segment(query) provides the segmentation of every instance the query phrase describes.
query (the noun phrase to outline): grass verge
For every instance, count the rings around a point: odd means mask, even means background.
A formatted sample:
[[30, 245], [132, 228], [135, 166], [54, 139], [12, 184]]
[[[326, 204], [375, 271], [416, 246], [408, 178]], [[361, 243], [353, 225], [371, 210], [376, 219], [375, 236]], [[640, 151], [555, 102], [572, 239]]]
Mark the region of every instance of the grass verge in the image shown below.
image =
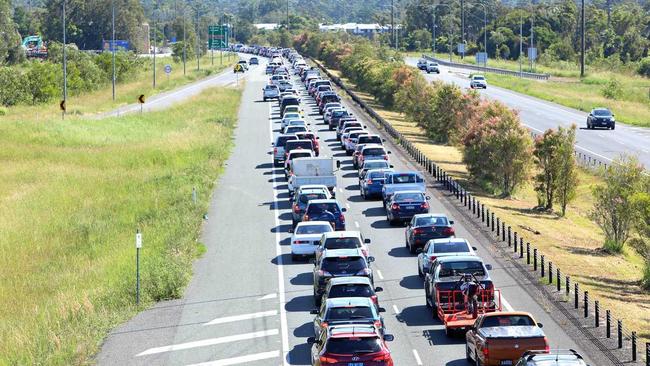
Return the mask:
[[[477, 185], [471, 183], [466, 167], [462, 161], [462, 152], [458, 147], [436, 144], [430, 141], [422, 129], [402, 114], [379, 105], [370, 94], [359, 91], [348, 79], [340, 79], [380, 115], [388, 121], [409, 140], [416, 144], [419, 149], [468, 189], [493, 212], [544, 254], [548, 260], [553, 261], [554, 268], [559, 268], [573, 280], [580, 282], [581, 290], [588, 290], [593, 298], [599, 299], [604, 309], [611, 309], [616, 318], [623, 319], [626, 326], [633, 330], [637, 330], [640, 337], [650, 340], [650, 320], [647, 316], [650, 302], [650, 294], [643, 292], [639, 286], [643, 268], [643, 258], [627, 245], [622, 255], [606, 255], [600, 249], [604, 240], [601, 230], [587, 217], [593, 205], [591, 187], [602, 182], [595, 174], [585, 170], [579, 171], [579, 182], [576, 199], [568, 206], [566, 217], [560, 217], [552, 213], [541, 213], [532, 209], [537, 205], [537, 197], [532, 185], [527, 185], [510, 199], [504, 199], [488, 194]], [[333, 70], [334, 75], [341, 77], [340, 71]]]
[[[140, 94], [144, 94], [148, 98], [159, 93], [171, 90], [209, 76], [214, 75], [232, 66], [240, 57], [224, 53], [223, 63], [219, 54], [215, 53], [213, 66], [210, 54], [200, 58], [200, 70], [197, 70], [197, 59], [189, 60], [186, 64], [186, 72], [184, 76], [182, 62], [174, 62], [171, 57], [156, 57], [156, 89], [153, 88], [153, 57], [146, 68], [142, 70], [133, 78], [127, 82], [117, 83], [116, 88], [116, 100], [112, 101], [112, 87], [110, 83], [96, 91], [74, 96], [69, 96], [67, 103], [67, 114], [74, 116], [87, 116], [111, 110], [130, 104], [137, 103], [137, 99]], [[38, 105], [23, 105], [7, 108], [3, 120], [14, 121], [33, 120], [37, 122], [61, 117], [58, 100], [54, 100], [49, 103]], [[171, 65], [172, 71], [168, 76], [164, 71], [165, 65]]]
[[[89, 363], [108, 331], [155, 301], [178, 297], [191, 276], [191, 262], [204, 250], [197, 240], [213, 185], [231, 149], [231, 139], [241, 95], [240, 89], [212, 89], [164, 111], [98, 120], [78, 118], [48, 120], [44, 123], [30, 120], [0, 124], [0, 229], [0, 335], [0, 364], [33, 365], [68, 365]], [[134, 235], [136, 228], [142, 229], [144, 241], [141, 257], [141, 307], [135, 307]], [[191, 198], [192, 187], [198, 187], [198, 203], [193, 205]]]

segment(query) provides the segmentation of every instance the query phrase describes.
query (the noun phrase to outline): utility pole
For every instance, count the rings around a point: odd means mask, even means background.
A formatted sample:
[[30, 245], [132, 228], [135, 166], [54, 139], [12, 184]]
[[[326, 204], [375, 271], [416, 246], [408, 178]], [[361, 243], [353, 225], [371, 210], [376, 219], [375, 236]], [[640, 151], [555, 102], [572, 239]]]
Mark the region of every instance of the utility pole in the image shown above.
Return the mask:
[[[63, 53], [62, 51], [63, 57], [63, 98], [64, 102], [67, 101], [67, 66], [66, 43], [66, 0], [63, 0], [62, 5], [62, 18], [63, 30]], [[63, 111], [63, 115], [65, 115], [65, 111]]]
[[584, 0], [581, 0], [581, 44], [580, 67], [580, 78], [584, 77], [585, 65], [585, 5]]
[[196, 11], [197, 18], [196, 29], [196, 33], [197, 39], [196, 43], [197, 53], [197, 71], [200, 71], [200, 27], [199, 23], [200, 19], [199, 10], [197, 6]]
[[522, 64], [523, 44], [523, 14], [520, 19], [520, 35], [519, 44], [519, 63], [520, 79], [523, 75], [522, 74]]
[[432, 37], [433, 41], [432, 52], [434, 57], [435, 57], [436, 47], [436, 37], [435, 32], [436, 24], [436, 7], [434, 4], [432, 7]]
[[115, 42], [115, 4], [114, 0], [112, 2], [112, 59], [112, 97], [114, 102], [116, 98], [116, 76], [115, 53], [116, 49]]
[[487, 8], [485, 4], [480, 4], [483, 6], [484, 12], [484, 50], [485, 54], [484, 65], [485, 69], [487, 66]]
[[[530, 48], [534, 49], [534, 19], [535, 21], [534, 13], [531, 20], [531, 35]], [[531, 56], [537, 56], [532, 54], [532, 50], [531, 53], [530, 64], [531, 72], [534, 72], [534, 57]]]
[[183, 24], [183, 69], [184, 77], [186, 74], [186, 23], [185, 12], [186, 8], [184, 6], [183, 8], [182, 16]]
[[[461, 44], [465, 44], [465, 26], [464, 7], [464, 0], [461, 0]], [[461, 59], [464, 59], [464, 55], [465, 53], [463, 48], [463, 52], [461, 54]]]
[[395, 42], [394, 44], [395, 37], [395, 33], [394, 14], [394, 0], [391, 0], [391, 42], [393, 42], [393, 47], [395, 47]]
[[286, 13], [287, 31], [291, 30], [290, 29], [289, 10], [289, 0], [287, 0], [286, 7]]
[[606, 2], [607, 8], [607, 29], [611, 28], [610, 27], [611, 13], [611, 0], [607, 0], [607, 4]]
[[157, 5], [155, 9], [154, 7], [153, 17], [153, 21], [154, 25], [153, 30], [154, 37], [153, 52], [153, 87], [155, 90], [156, 86], [156, 45], [157, 41], [156, 28], [156, 11]]

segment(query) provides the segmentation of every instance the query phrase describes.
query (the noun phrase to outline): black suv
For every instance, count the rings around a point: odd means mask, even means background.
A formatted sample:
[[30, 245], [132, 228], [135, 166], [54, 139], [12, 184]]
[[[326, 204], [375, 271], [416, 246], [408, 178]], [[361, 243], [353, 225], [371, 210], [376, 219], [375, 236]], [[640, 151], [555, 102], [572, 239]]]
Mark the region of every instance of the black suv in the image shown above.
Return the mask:
[[355, 276], [368, 277], [373, 284], [373, 273], [369, 264], [375, 260], [373, 256], [365, 257], [361, 250], [357, 249], [336, 249], [334, 250], [325, 250], [319, 259], [315, 264], [313, 271], [313, 295], [315, 303], [319, 304], [328, 281], [332, 278], [337, 277], [344, 277]]
[[592, 110], [587, 118], [587, 129], [593, 129], [597, 127], [603, 127], [614, 130], [615, 128], [615, 123], [614, 114], [609, 110], [605, 108], [596, 108]]

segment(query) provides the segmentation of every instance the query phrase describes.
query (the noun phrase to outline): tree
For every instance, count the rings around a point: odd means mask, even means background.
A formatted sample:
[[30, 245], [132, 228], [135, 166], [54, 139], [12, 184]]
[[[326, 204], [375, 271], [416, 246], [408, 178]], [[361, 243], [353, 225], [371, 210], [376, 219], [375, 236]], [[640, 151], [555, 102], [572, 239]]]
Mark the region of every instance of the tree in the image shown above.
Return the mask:
[[561, 142], [558, 152], [559, 162], [559, 167], [557, 179], [557, 194], [555, 199], [561, 208], [561, 216], [565, 216], [568, 203], [574, 199], [576, 195], [576, 190], [578, 183], [578, 168], [574, 154], [574, 150], [576, 135], [576, 126], [574, 123], [569, 129], [565, 129], [560, 126], [558, 130]]
[[605, 183], [591, 188], [595, 201], [590, 216], [602, 230], [605, 236], [604, 248], [611, 252], [620, 252], [628, 239], [635, 220], [636, 213], [631, 197], [642, 190], [644, 168], [636, 157], [622, 156], [613, 161], [607, 168], [602, 170], [602, 177]]
[[0, 66], [6, 64], [14, 64], [24, 60], [24, 52], [21, 46], [21, 38], [17, 31], [12, 18], [11, 5], [9, 0], [0, 0]]

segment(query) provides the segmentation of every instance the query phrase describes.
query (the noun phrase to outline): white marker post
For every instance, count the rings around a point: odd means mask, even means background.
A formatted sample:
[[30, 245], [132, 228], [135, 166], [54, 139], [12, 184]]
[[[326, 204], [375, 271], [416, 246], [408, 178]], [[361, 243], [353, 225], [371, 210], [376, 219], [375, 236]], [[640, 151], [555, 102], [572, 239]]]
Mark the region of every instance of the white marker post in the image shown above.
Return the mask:
[[136, 305], [139, 305], [140, 291], [140, 283], [139, 264], [140, 250], [142, 247], [142, 235], [139, 229], [137, 229], [136, 232], [135, 242], [136, 248]]

